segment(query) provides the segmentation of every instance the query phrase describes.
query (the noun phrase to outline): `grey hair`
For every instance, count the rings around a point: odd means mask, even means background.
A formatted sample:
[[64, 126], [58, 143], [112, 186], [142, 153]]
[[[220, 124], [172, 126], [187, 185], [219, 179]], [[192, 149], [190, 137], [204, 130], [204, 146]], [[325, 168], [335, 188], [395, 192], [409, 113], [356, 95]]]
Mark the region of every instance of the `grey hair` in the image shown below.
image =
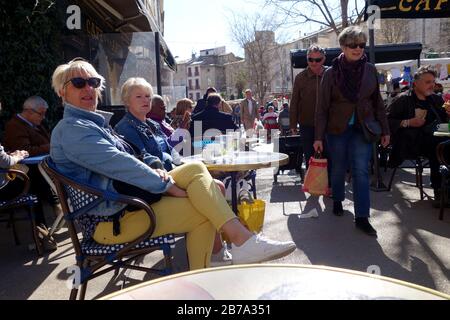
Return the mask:
[[159, 95], [155, 94], [152, 97], [151, 101], [152, 105], [158, 103], [166, 104], [165, 103], [164, 98]]
[[48, 105], [47, 103], [42, 97], [38, 96], [32, 96], [28, 98], [27, 98], [23, 104], [23, 109], [32, 109], [36, 111], [40, 108], [44, 107], [42, 108], [48, 109]]
[[424, 74], [431, 74], [435, 79], [437, 76], [437, 72], [429, 65], [425, 65], [427, 66], [422, 66], [419, 68], [418, 69], [414, 75], [414, 79], [415, 81], [420, 79]]
[[311, 53], [316, 52], [320, 53], [324, 56], [326, 55], [325, 50], [321, 47], [317, 45], [311, 45], [307, 50], [307, 55], [309, 56]]
[[367, 42], [367, 36], [360, 27], [355, 26], [351, 26], [342, 30], [338, 37], [338, 39], [340, 46], [345, 46], [349, 44], [365, 42]]

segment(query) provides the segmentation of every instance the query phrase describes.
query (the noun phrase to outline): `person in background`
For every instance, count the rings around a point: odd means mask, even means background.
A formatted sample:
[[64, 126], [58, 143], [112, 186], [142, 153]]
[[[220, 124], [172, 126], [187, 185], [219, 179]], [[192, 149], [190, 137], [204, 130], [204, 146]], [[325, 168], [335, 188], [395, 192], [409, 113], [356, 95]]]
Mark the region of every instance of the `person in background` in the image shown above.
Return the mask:
[[297, 126], [299, 126], [303, 152], [306, 168], [308, 168], [310, 159], [314, 153], [313, 145], [315, 140], [314, 135], [315, 130], [314, 121], [315, 113], [321, 93], [321, 89], [320, 85], [325, 69], [323, 65], [325, 61], [325, 53], [324, 49], [316, 45], [311, 45], [307, 51], [307, 68], [298, 74], [295, 78], [291, 103], [289, 111], [291, 134], [298, 134]]
[[331, 179], [333, 198], [333, 213], [338, 216], [342, 216], [344, 212], [342, 202], [345, 198], [345, 177], [346, 171], [350, 166], [352, 176], [355, 226], [368, 235], [374, 236], [378, 234], [369, 221], [370, 213], [369, 165], [372, 155], [372, 143], [367, 141], [362, 130], [367, 120], [373, 119], [378, 121], [382, 129], [381, 143], [385, 148], [389, 143], [390, 139], [388, 122], [378, 83], [377, 73], [374, 65], [368, 63], [364, 51], [367, 39], [366, 34], [358, 27], [353, 26], [344, 29], [340, 34], [338, 39], [342, 52], [333, 62], [332, 67], [325, 71], [322, 78], [320, 96], [315, 115], [315, 137], [314, 148], [316, 152], [322, 152], [326, 133], [332, 165], [331, 172]]
[[174, 131], [174, 130], [171, 126], [166, 120], [166, 107], [164, 99], [159, 95], [155, 95], [150, 99], [152, 99], [151, 103], [152, 107], [150, 112], [146, 116], [160, 125], [161, 131], [165, 134], [168, 139]]
[[171, 121], [171, 125], [175, 130], [179, 128], [187, 130], [189, 130], [191, 119], [191, 115], [193, 110], [194, 102], [188, 98], [184, 98], [177, 101], [172, 122]]
[[[206, 108], [203, 111], [192, 116], [192, 122], [189, 130], [192, 138], [195, 138], [194, 134], [202, 134], [206, 131], [210, 129], [215, 129], [219, 130], [223, 134], [225, 134], [227, 130], [236, 130], [237, 126], [233, 122], [231, 114], [225, 113], [219, 111], [219, 106], [222, 100], [219, 94], [213, 93], [208, 96]], [[202, 132], [195, 132], [195, 122], [201, 123]]]
[[[50, 135], [48, 130], [43, 124], [48, 108], [47, 102], [41, 96], [31, 96], [25, 100], [21, 113], [15, 115], [5, 124], [4, 143], [6, 151], [23, 150], [27, 151], [30, 157], [48, 154], [50, 149]], [[30, 179], [30, 192], [38, 197], [39, 206], [42, 213], [39, 213], [39, 217], [37, 223], [44, 232], [48, 233], [47, 225], [44, 213], [46, 209], [43, 201], [47, 201], [52, 206], [55, 216], [62, 214], [62, 210], [58, 198], [45, 179], [40, 172], [37, 164], [28, 165], [29, 169], [27, 174]], [[51, 249], [56, 249], [56, 247], [51, 246]]]
[[206, 101], [209, 94], [213, 93], [217, 93], [217, 92], [216, 88], [212, 87], [208, 87], [206, 91], [203, 97], [203, 98], [198, 100], [194, 109], [192, 113], [192, 115], [202, 112], [205, 109], [206, 105]]
[[240, 118], [243, 125], [246, 131], [251, 130], [247, 136], [252, 136], [253, 131], [255, 128], [255, 121], [260, 119], [258, 112], [258, 106], [257, 101], [253, 98], [251, 89], [245, 89], [245, 99], [242, 100], [240, 104]]
[[[151, 104], [153, 92], [151, 85], [144, 78], [129, 78], [123, 85], [121, 91], [121, 97], [127, 111], [121, 120], [116, 125], [114, 129], [119, 134], [134, 148], [137, 154], [141, 156], [147, 153], [158, 158], [161, 163], [157, 168], [163, 168], [168, 171], [173, 170], [173, 158], [179, 158], [179, 156], [168, 143], [166, 135], [161, 130], [159, 124], [146, 116], [154, 106]], [[160, 101], [158, 98], [154, 101]]]
[[439, 170], [439, 163], [437, 159], [436, 150], [437, 145], [446, 138], [433, 136], [434, 128], [431, 128], [436, 121], [440, 123], [448, 122], [450, 114], [450, 110], [443, 109], [444, 101], [441, 96], [434, 93], [436, 72], [428, 66], [422, 66], [416, 71], [412, 89], [399, 95], [388, 107], [388, 115], [389, 123], [392, 134], [392, 148], [388, 164], [391, 167], [397, 167], [406, 159], [414, 159], [418, 156], [425, 156], [429, 161], [431, 186], [434, 191], [435, 200], [433, 206], [438, 207], [440, 199], [441, 177]]
[[[139, 194], [148, 193], [150, 198], [155, 199], [150, 205], [155, 213], [157, 224], [153, 237], [171, 233], [186, 233], [186, 244], [190, 270], [209, 267], [216, 231], [222, 231], [232, 240], [233, 264], [263, 262], [284, 256], [295, 250], [295, 245], [292, 241], [284, 242], [273, 241], [251, 233], [242, 225], [232, 211], [203, 163], [199, 162], [182, 165], [168, 172], [160, 169], [153, 169], [126, 151], [123, 140], [106, 129], [105, 117], [96, 112], [98, 100], [104, 87], [104, 79], [91, 64], [85, 61], [75, 60], [57, 67], [53, 74], [52, 83], [55, 92], [62, 98], [64, 107], [64, 116], [52, 132], [50, 156], [59, 172], [83, 183], [87, 183], [115, 192], [116, 181], [130, 186], [130, 190], [140, 189]], [[86, 214], [92, 217], [99, 216], [108, 217], [110, 221], [97, 223], [92, 235], [93, 240], [102, 244], [115, 244], [126, 243], [135, 239], [146, 231], [150, 225], [148, 215], [143, 211], [124, 211], [119, 220], [121, 233], [113, 234], [113, 216], [122, 211], [123, 207], [117, 207], [112, 204], [108, 207], [98, 206], [89, 209]], [[153, 197], [159, 194], [160, 199]]]
[[288, 133], [290, 129], [290, 123], [289, 104], [287, 103], [283, 103], [282, 106], [282, 111], [279, 113], [278, 118], [278, 124], [282, 134], [284, 135], [288, 134]]

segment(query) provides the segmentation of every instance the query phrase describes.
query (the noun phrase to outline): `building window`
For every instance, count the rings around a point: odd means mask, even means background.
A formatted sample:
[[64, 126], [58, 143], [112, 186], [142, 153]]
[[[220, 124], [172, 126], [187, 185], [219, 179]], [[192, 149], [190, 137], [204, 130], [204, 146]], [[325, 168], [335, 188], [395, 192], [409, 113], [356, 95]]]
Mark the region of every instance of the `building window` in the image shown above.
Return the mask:
[[188, 68], [188, 77], [192, 77], [192, 73], [191, 68]]
[[199, 76], [199, 72], [198, 67], [195, 67], [195, 76]]
[[198, 91], [196, 94], [196, 100], [200, 100], [200, 94]]
[[193, 90], [192, 84], [192, 80], [190, 79], [188, 80], [189, 86], [188, 85], [189, 89], [189, 90]]
[[196, 90], [200, 89], [199, 80], [200, 79], [196, 79], [195, 82], [196, 82], [195, 87], [195, 89], [198, 89]]
[[189, 99], [193, 100], [193, 94], [191, 93], [189, 93]]

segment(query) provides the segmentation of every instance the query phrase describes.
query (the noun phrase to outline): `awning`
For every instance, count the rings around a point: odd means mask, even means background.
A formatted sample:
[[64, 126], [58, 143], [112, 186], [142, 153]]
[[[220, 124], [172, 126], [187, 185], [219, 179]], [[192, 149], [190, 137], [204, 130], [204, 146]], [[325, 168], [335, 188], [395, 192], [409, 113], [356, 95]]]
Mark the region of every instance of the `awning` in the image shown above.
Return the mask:
[[166, 63], [172, 70], [176, 70], [176, 62], [165, 41], [159, 29], [158, 25], [154, 20], [145, 3], [143, 0], [98, 0], [95, 2], [109, 12], [114, 18], [116, 20], [115, 27], [122, 32], [160, 32], [160, 54], [163, 56]]
[[[400, 18], [405, 19], [428, 18], [441, 18], [450, 17], [450, 0], [426, 0], [428, 1], [414, 0], [366, 0], [366, 6], [371, 5], [375, 5], [381, 8], [381, 18]], [[367, 15], [365, 15], [365, 20], [367, 20]]]
[[[375, 55], [375, 63], [382, 63], [400, 61], [402, 60], [419, 59], [422, 48], [422, 43], [408, 43], [405, 44], [376, 45], [374, 49]], [[306, 68], [307, 66], [306, 56], [307, 50], [305, 49], [299, 49], [297, 50], [291, 50], [291, 63], [293, 68]], [[332, 64], [332, 60], [338, 56], [342, 52], [340, 48], [325, 48], [326, 56], [325, 65], [329, 66]], [[364, 53], [368, 56], [369, 53], [367, 49]]]

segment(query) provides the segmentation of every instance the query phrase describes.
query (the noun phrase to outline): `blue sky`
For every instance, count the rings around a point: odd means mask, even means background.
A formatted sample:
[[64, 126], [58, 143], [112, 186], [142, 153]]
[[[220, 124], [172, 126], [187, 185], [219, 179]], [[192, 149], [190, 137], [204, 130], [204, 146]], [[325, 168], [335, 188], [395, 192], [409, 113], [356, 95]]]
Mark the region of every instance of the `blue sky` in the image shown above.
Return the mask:
[[[261, 8], [265, 0], [167, 0], [164, 1], [165, 21], [165, 32], [164, 37], [170, 49], [174, 56], [178, 56], [177, 60], [189, 58], [192, 52], [199, 53], [200, 50], [226, 45], [228, 53], [230, 51], [238, 55], [243, 56], [242, 49], [232, 41], [230, 34], [227, 16], [232, 16], [230, 10], [237, 12], [254, 12], [258, 11], [263, 14]], [[287, 40], [291, 40], [298, 37], [298, 33], [300, 29], [304, 32], [314, 31], [308, 26], [295, 26], [283, 31], [288, 35]], [[331, 0], [326, 3], [336, 3], [338, 0]], [[357, 0], [358, 3], [365, 3], [361, 0]], [[351, 0], [349, 5], [352, 5]]]

